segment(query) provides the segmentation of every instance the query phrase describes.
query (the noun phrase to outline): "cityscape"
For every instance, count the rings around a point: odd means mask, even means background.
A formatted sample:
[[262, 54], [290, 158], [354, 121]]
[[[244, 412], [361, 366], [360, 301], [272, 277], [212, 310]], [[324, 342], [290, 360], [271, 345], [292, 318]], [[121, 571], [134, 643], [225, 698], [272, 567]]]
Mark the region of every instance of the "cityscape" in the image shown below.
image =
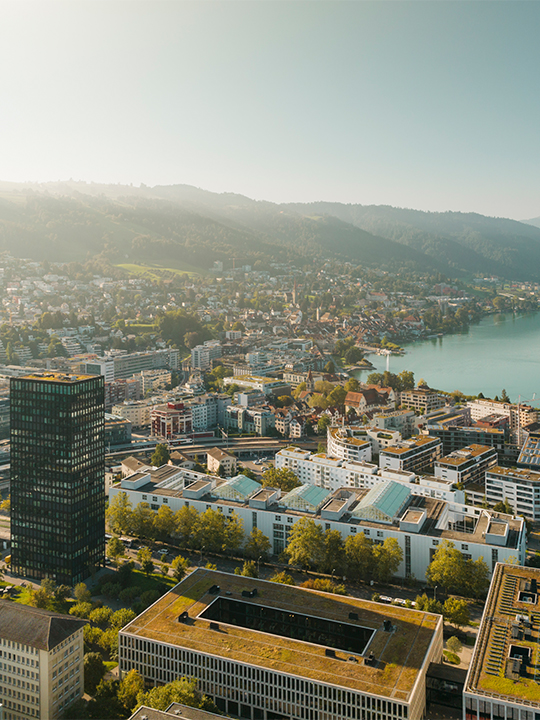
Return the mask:
[[1, 133], [0, 196], [0, 720], [540, 720], [540, 239], [539, 126], [540, 4], [526, 0], [473, 2], [394, 0], [204, 0], [0, 0]]

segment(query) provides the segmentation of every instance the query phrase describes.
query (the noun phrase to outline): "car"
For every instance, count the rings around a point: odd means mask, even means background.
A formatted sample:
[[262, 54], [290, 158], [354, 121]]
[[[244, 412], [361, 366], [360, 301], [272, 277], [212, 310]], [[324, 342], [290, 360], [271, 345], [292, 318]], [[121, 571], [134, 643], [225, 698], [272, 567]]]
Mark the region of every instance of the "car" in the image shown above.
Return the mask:
[[379, 601], [384, 603], [391, 604], [393, 600], [393, 598], [388, 596], [380, 595], [379, 597]]

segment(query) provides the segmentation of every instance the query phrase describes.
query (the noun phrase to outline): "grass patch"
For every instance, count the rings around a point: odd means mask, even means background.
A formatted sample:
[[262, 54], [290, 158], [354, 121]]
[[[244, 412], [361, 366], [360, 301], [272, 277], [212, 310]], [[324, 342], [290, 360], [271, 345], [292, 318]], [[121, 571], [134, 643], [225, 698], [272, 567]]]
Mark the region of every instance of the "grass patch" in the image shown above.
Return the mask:
[[167, 591], [176, 585], [177, 581], [172, 577], [159, 574], [152, 574], [147, 577], [142, 571], [134, 569], [132, 572], [130, 586], [140, 587], [142, 591], [153, 590], [163, 591], [163, 586], [165, 586]]
[[169, 268], [152, 265], [143, 265], [128, 263], [115, 265], [125, 270], [131, 275], [145, 279], [156, 280], [162, 279], [164, 274], [169, 273], [177, 275], [187, 274], [190, 276], [194, 276], [206, 274], [206, 270], [185, 263], [182, 268]]
[[446, 661], [452, 664], [459, 665], [460, 663], [460, 659], [458, 655], [447, 650], [443, 651]]
[[112, 671], [114, 668], [118, 666], [118, 662], [112, 661], [105, 661], [104, 664], [107, 669], [108, 672]]

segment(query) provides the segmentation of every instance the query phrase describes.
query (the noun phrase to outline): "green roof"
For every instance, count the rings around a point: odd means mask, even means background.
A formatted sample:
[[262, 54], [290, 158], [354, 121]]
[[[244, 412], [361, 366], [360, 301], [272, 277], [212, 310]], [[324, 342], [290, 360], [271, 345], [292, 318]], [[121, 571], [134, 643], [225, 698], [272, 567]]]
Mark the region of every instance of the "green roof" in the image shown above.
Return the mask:
[[356, 518], [391, 523], [406, 503], [411, 493], [409, 488], [402, 484], [391, 480], [390, 482], [382, 483], [372, 488], [361, 500], [352, 513]]

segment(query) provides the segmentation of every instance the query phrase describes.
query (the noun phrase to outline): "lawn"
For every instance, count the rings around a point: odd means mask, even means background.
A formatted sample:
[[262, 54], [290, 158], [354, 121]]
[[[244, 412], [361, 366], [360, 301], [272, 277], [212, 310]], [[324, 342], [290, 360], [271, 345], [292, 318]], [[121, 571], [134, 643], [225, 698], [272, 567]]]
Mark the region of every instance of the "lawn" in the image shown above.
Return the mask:
[[153, 280], [158, 280], [162, 279], [165, 273], [172, 273], [178, 275], [187, 274], [191, 276], [207, 274], [207, 271], [202, 268], [186, 264], [181, 268], [170, 268], [151, 265], [142, 265], [129, 263], [126, 263], [115, 266], [125, 270], [131, 275]]

